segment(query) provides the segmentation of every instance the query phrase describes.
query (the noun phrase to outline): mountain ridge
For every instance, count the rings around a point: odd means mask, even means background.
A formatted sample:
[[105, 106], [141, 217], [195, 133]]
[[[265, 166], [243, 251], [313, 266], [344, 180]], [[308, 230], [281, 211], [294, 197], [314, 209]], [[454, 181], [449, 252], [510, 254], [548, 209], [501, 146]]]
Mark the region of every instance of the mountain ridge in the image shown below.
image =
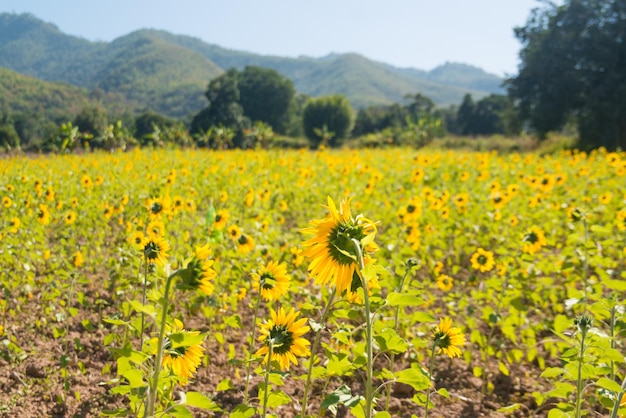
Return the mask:
[[355, 53], [330, 54], [320, 58], [301, 56], [297, 58], [282, 57], [228, 49], [191, 36], [174, 34], [160, 29], [139, 29], [109, 42], [93, 41], [64, 33], [53, 23], [45, 22], [30, 14], [16, 14], [2, 13], [0, 17], [0, 66], [46, 81], [63, 82], [91, 90], [100, 89], [106, 93], [123, 94], [136, 109], [153, 110], [168, 116], [186, 117], [201, 110], [207, 104], [203, 94], [210, 80], [232, 67], [240, 69], [250, 65], [272, 68], [293, 81], [297, 91], [310, 96], [333, 94], [344, 94], [356, 108], [402, 102], [407, 94], [420, 93], [429, 97], [439, 106], [459, 104], [466, 92], [478, 99], [492, 93], [502, 93], [501, 78], [476, 67], [458, 63], [447, 63], [428, 71], [411, 68], [402, 68], [376, 61]]

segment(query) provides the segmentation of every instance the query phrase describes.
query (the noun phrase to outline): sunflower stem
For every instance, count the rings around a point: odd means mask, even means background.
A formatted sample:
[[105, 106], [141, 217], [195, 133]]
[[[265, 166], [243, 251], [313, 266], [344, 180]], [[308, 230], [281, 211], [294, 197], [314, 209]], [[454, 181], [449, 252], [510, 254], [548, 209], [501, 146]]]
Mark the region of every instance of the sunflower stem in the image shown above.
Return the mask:
[[268, 356], [267, 365], [264, 382], [265, 382], [262, 417], [265, 418], [267, 415], [267, 407], [269, 396], [269, 378], [271, 371], [271, 363], [273, 352], [273, 342], [271, 338], [269, 341], [269, 349]]
[[260, 305], [261, 297], [262, 296], [260, 290], [259, 288], [259, 293], [254, 310], [253, 320], [252, 325], [253, 327], [251, 337], [250, 348], [247, 361], [246, 372], [246, 379], [243, 405], [247, 405], [249, 397], [249, 387], [251, 370], [252, 358], [252, 352], [254, 352], [254, 346], [256, 335], [256, 326], [258, 311]]
[[150, 385], [148, 402], [144, 416], [150, 418], [154, 416], [155, 412], [155, 408], [158, 396], [158, 382], [162, 365], [164, 346], [165, 332], [169, 299], [170, 285], [174, 278], [178, 275], [178, 270], [168, 276], [165, 285], [162, 306], [162, 316], [159, 325], [159, 333], [157, 349], [157, 354], [154, 365], [154, 370]]
[[365, 418], [372, 418], [373, 388], [373, 345], [372, 324], [372, 320], [367, 279], [363, 274], [365, 267], [361, 246], [359, 241], [353, 238], [352, 237], [352, 242], [355, 248], [355, 251], [359, 267], [357, 273], [361, 278], [364, 296], [364, 304], [366, 323], [366, 375], [365, 398]]
[[[432, 382], [432, 371], [433, 371], [435, 355], [435, 351], [439, 343], [439, 339], [436, 339], [433, 344], [432, 348], [431, 355], [428, 372], [429, 378]], [[425, 413], [424, 418], [428, 418], [431, 391], [430, 388], [430, 384], [427, 393], [427, 395], [425, 409]]]
[[[144, 280], [142, 294], [142, 306], [145, 306], [146, 300], [146, 288], [148, 280], [148, 261], [146, 256], [144, 254]], [[144, 328], [145, 328], [145, 314], [142, 310], [141, 314], [140, 335], [140, 350], [143, 350]]]
[[626, 392], [626, 376], [622, 382], [621, 389], [621, 391], [617, 394], [610, 418], [617, 418], [621, 402], [623, 397]]
[[312, 373], [312, 369], [314, 364], [315, 355], [317, 351], [321, 338], [321, 332], [325, 323], [331, 305], [332, 305], [336, 292], [336, 287], [333, 287], [331, 293], [322, 313], [320, 321], [322, 327], [315, 332], [315, 336], [311, 350], [311, 354], [308, 367], [306, 384], [305, 385], [303, 398], [302, 405], [302, 412], [301, 417], [304, 418], [306, 417], [306, 411], [308, 402], [308, 398], [311, 382]]

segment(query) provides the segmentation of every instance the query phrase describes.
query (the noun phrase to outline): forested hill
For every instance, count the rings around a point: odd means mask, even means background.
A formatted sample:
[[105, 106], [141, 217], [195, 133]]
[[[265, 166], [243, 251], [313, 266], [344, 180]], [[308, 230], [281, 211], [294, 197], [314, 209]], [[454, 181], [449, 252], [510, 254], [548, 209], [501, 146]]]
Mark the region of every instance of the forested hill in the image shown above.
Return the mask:
[[298, 92], [313, 96], [339, 93], [346, 95], [354, 107], [402, 102], [405, 95], [419, 93], [428, 96], [439, 106], [459, 104], [466, 93], [471, 93], [476, 99], [492, 93], [501, 93], [502, 79], [477, 68], [462, 64], [446, 64], [429, 71], [393, 67], [356, 54], [334, 54], [320, 58], [303, 57], [291, 58], [268, 56], [226, 49], [189, 36], [177, 35], [158, 30], [140, 30], [108, 42], [95, 42], [62, 33], [54, 24], [44, 22], [29, 14], [6, 14], [0, 14], [0, 66], [47, 81], [64, 82], [87, 89], [122, 95], [134, 109], [153, 110], [168, 116], [181, 117], [196, 113], [207, 104], [203, 94], [210, 80], [231, 67], [241, 69], [248, 65], [255, 65], [274, 69], [293, 81]]

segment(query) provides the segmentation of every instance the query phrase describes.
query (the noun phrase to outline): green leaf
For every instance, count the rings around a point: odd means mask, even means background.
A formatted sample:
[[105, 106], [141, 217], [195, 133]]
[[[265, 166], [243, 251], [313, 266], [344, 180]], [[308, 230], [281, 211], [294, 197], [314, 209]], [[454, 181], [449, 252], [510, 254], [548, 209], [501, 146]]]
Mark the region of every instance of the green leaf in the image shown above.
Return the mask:
[[256, 412], [255, 408], [248, 406], [249, 405], [240, 404], [235, 407], [231, 412], [229, 416], [229, 418], [250, 418], [254, 416]]
[[439, 395], [447, 399], [451, 398], [450, 397], [450, 395], [446, 388], [440, 388], [437, 392]]
[[143, 313], [149, 316], [154, 318], [156, 315], [156, 310], [154, 306], [150, 304], [148, 305], [144, 305], [140, 302], [135, 300], [131, 300], [130, 303], [131, 307], [138, 313]]
[[194, 334], [189, 332], [176, 332], [168, 335], [168, 340], [169, 338], [171, 344], [171, 348], [174, 349], [180, 347], [187, 347], [202, 344], [206, 336], [205, 333]]
[[360, 396], [353, 396], [351, 393], [351, 388], [345, 385], [342, 385], [334, 391], [329, 394], [322, 402], [321, 407], [322, 409], [326, 409], [330, 411], [334, 414], [338, 413], [337, 412], [337, 405], [342, 404], [351, 407], [356, 406], [359, 402], [361, 398]]
[[334, 354], [330, 353], [328, 361], [326, 368], [327, 376], [343, 376], [347, 375], [354, 370], [355, 367], [346, 354]]
[[415, 390], [419, 391], [427, 389], [431, 386], [430, 380], [423, 370], [416, 365], [412, 365], [411, 368], [405, 369], [400, 371], [396, 373], [397, 380], [398, 382], [407, 384], [414, 388]]
[[504, 375], [508, 377], [510, 373], [508, 368], [504, 362], [500, 361], [499, 360], [498, 367], [499, 371]]
[[188, 392], [182, 395], [181, 404], [182, 404], [197, 408], [214, 411], [220, 411], [219, 406], [215, 402], [204, 395], [198, 392]]
[[554, 322], [554, 328], [555, 332], [560, 334], [564, 331], [572, 327], [573, 323], [567, 316], [560, 314], [555, 317]]
[[498, 409], [498, 413], [499, 412], [506, 414], [509, 414], [520, 409], [521, 408], [521, 404], [517, 403], [514, 403], [514, 404], [503, 407]]
[[227, 378], [225, 378], [218, 384], [216, 388], [216, 392], [224, 391], [229, 390], [234, 388], [234, 386], [231, 380]]
[[406, 293], [390, 292], [387, 296], [387, 302], [389, 306], [418, 306], [423, 304], [424, 300], [420, 297], [415, 294], [411, 293]]
[[540, 377], [545, 378], [553, 378], [561, 375], [565, 372], [563, 368], [551, 367], [546, 369], [541, 373]]
[[615, 393], [620, 393], [622, 390], [621, 385], [614, 381], [605, 377], [602, 377], [595, 382], [596, 386], [603, 388]]
[[237, 328], [237, 329], [241, 328], [241, 319], [239, 315], [238, 314], [234, 314], [232, 315], [224, 318], [224, 324], [232, 328]]
[[383, 411], [378, 411], [374, 416], [374, 418], [391, 418], [391, 416], [389, 412]]
[[215, 221], [216, 215], [216, 210], [212, 202], [211, 203], [209, 209], [207, 213], [206, 218], [207, 225], [209, 230], [211, 230]]
[[378, 344], [380, 351], [384, 351], [389, 352], [396, 354], [400, 354], [406, 352], [409, 346], [406, 341], [397, 334], [396, 331], [391, 328], [386, 328], [381, 331], [374, 336], [374, 338]]
[[138, 388], [148, 386], [143, 380], [143, 375], [142, 371], [135, 369], [130, 369], [120, 375], [126, 378], [129, 383], [130, 388]]

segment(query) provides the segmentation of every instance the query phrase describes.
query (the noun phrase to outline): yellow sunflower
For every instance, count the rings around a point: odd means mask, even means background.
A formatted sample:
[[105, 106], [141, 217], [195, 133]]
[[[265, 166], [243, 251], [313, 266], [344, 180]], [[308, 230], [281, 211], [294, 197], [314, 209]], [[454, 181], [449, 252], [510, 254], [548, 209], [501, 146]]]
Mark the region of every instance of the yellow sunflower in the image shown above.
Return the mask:
[[9, 208], [12, 204], [12, 200], [10, 197], [6, 196], [5, 195], [2, 199], [2, 206], [6, 207], [4, 208]]
[[376, 227], [374, 223], [360, 214], [353, 219], [350, 208], [350, 199], [343, 199], [338, 210], [332, 199], [328, 197], [328, 207], [329, 213], [324, 219], [311, 221], [312, 227], [301, 229], [303, 233], [315, 236], [302, 244], [305, 248], [303, 255], [310, 258], [311, 262], [308, 269], [317, 283], [324, 285], [328, 283], [334, 284], [339, 295], [351, 288], [353, 276], [359, 269], [353, 238], [358, 241], [362, 248], [365, 263], [367, 263], [371, 256], [378, 248], [374, 241]]
[[47, 225], [50, 221], [50, 214], [49, 210], [47, 206], [43, 204], [39, 204], [39, 209], [37, 212], [37, 219], [39, 223], [43, 225]]
[[241, 231], [238, 226], [234, 225], [232, 225], [228, 227], [227, 232], [231, 239], [236, 241], [237, 240], [239, 239], [241, 235]]
[[452, 289], [453, 285], [453, 278], [447, 275], [443, 274], [443, 275], [438, 276], [437, 281], [436, 283], [438, 288], [446, 292]]
[[228, 211], [224, 209], [217, 211], [213, 225], [213, 227], [217, 230], [223, 230], [225, 227], [230, 217], [230, 215]]
[[19, 229], [21, 225], [21, 222], [19, 218], [15, 217], [13, 217], [9, 222], [9, 226], [8, 230], [13, 234], [16, 234]]
[[277, 300], [282, 296], [287, 293], [290, 283], [286, 271], [287, 267], [285, 263], [279, 263], [275, 261], [270, 261], [267, 265], [262, 267], [258, 272], [250, 274], [254, 280], [253, 285], [255, 289], [260, 289], [261, 296], [267, 301], [272, 301]]
[[616, 218], [617, 222], [617, 226], [620, 231], [626, 231], [626, 210], [621, 210], [617, 213]]
[[[201, 362], [205, 349], [201, 344], [183, 345], [174, 345], [169, 337], [165, 339], [164, 348], [164, 356], [162, 361], [162, 365], [168, 368], [172, 373], [180, 378], [178, 382], [182, 385], [186, 385], [197, 369]], [[174, 327], [170, 329], [168, 336], [175, 333], [181, 333], [193, 336], [201, 334], [197, 331], [187, 331], [183, 329], [183, 325], [179, 320], [175, 319]]]
[[134, 231], [128, 238], [128, 242], [134, 248], [138, 250], [142, 250], [143, 249], [145, 244], [144, 245], [145, 236], [143, 232], [141, 231]]
[[529, 254], [534, 254], [540, 251], [542, 247], [546, 245], [547, 243], [544, 233], [539, 227], [533, 226], [526, 232], [522, 240], [522, 252]]
[[242, 253], [242, 254], [246, 254], [250, 252], [254, 249], [255, 245], [253, 238], [247, 235], [243, 234], [241, 234], [239, 238], [238, 238], [236, 242], [238, 251]]
[[81, 252], [79, 251], [78, 250], [75, 254], [74, 252], [72, 264], [77, 268], [81, 266], [84, 262], [84, 258]]
[[288, 370], [291, 364], [298, 364], [296, 356], [303, 357], [310, 356], [309, 346], [311, 342], [301, 337], [308, 332], [310, 327], [306, 325], [307, 318], [303, 318], [296, 320], [300, 313], [291, 309], [287, 314], [281, 306], [277, 314], [273, 309], [270, 309], [271, 319], [260, 326], [260, 331], [259, 341], [265, 344], [254, 354], [257, 356], [264, 356], [263, 364], [268, 363], [269, 358], [270, 344], [272, 348], [271, 361], [277, 361], [281, 370]]
[[158, 265], [164, 265], [167, 261], [168, 256], [167, 252], [170, 250], [170, 246], [168, 242], [162, 237], [153, 236], [149, 236], [144, 239], [143, 246], [143, 252], [145, 257], [148, 262], [152, 262]]
[[471, 261], [472, 268], [481, 272], [486, 272], [490, 271], [494, 268], [495, 264], [494, 256], [492, 252], [485, 250], [479, 247], [476, 252], [472, 256], [470, 261]]
[[459, 347], [465, 344], [466, 339], [461, 330], [456, 327], [452, 327], [452, 320], [449, 318], [441, 318], [439, 324], [439, 325], [434, 328], [432, 332], [432, 336], [434, 345], [437, 349], [437, 354], [442, 352], [452, 358], [461, 356], [462, 352]]
[[212, 268], [214, 261], [212, 260], [205, 260], [200, 256], [196, 254], [187, 265], [185, 272], [182, 276], [183, 281], [179, 287], [187, 289], [200, 289], [205, 295], [209, 295], [213, 294], [214, 290], [213, 280], [217, 275], [216, 271]]

